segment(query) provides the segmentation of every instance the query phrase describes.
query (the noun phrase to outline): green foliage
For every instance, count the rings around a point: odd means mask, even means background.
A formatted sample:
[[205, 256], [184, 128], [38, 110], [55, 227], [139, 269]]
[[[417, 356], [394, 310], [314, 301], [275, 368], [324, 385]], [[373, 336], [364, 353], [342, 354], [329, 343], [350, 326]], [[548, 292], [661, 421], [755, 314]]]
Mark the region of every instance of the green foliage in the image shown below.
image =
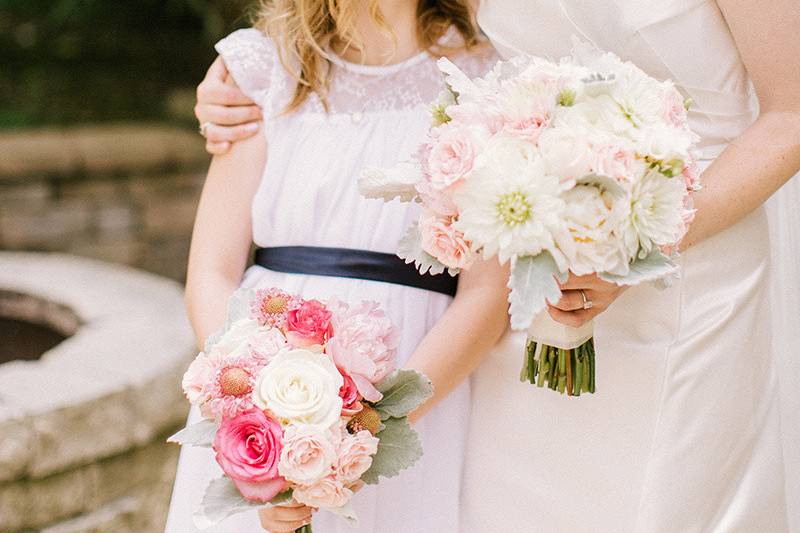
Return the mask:
[[109, 0], [0, 0], [0, 51], [4, 73], [0, 78], [0, 127], [106, 121], [162, 119], [166, 117], [165, 98], [177, 88], [190, 88], [197, 84], [215, 54], [212, 44], [233, 28], [246, 24], [246, 8], [252, 0], [140, 0], [133, 2]]

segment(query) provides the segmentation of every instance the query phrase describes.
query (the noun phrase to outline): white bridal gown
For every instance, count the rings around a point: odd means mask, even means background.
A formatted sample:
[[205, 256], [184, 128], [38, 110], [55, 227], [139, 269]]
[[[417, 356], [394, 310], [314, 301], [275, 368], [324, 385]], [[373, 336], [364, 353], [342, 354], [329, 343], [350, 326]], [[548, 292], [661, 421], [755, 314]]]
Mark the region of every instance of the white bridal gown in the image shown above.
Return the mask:
[[[665, 292], [642, 285], [626, 291], [595, 323], [598, 393], [571, 399], [517, 380], [522, 358], [522, 335], [509, 335], [474, 375], [472, 420], [464, 485], [462, 531], [589, 532], [781, 532], [788, 531], [775, 357], [771, 345], [772, 326], [769, 284], [771, 245], [766, 211], [763, 207], [733, 227], [687, 250], [681, 258], [682, 279]], [[572, 35], [634, 62], [655, 78], [673, 78], [695, 102], [690, 125], [702, 136], [701, 156], [704, 169], [757, 117], [753, 89], [727, 26], [714, 0], [610, 1], [568, 0], [483, 0], [479, 17], [480, 25], [504, 56], [524, 52], [556, 59], [570, 53]], [[797, 333], [797, 280], [788, 276], [782, 290], [794, 294], [777, 313], [790, 313]], [[782, 223], [796, 234], [799, 217], [784, 206]], [[787, 277], [797, 255], [781, 262]]]
[[[238, 85], [264, 109], [269, 161], [252, 204], [253, 241], [260, 247], [294, 245], [352, 248], [393, 253], [406, 228], [416, 215], [416, 205], [361, 199], [357, 186], [358, 173], [367, 165], [390, 166], [409, 157], [421, 142], [429, 124], [428, 105], [444, 86], [434, 58], [424, 53], [397, 64], [386, 66], [360, 66], [336, 59], [330, 94], [331, 113], [327, 114], [314, 96], [298, 112], [280, 114], [291, 95], [295, 84], [279, 63], [273, 42], [254, 29], [236, 31], [216, 45]], [[464, 383], [415, 426], [422, 436], [425, 455], [414, 467], [397, 477], [360, 491], [352, 500], [360, 522], [354, 527], [326, 512], [317, 513], [313, 529], [319, 533], [418, 533], [459, 531], [459, 495], [468, 421], [469, 389]], [[451, 297], [410, 287], [372, 281], [278, 273], [254, 265], [244, 274], [243, 287], [277, 287], [309, 297], [324, 299], [335, 295], [345, 301], [375, 300], [380, 303], [402, 333], [398, 356], [401, 366], [449, 305]], [[192, 515], [210, 479], [222, 475], [209, 449], [183, 447], [166, 530], [170, 533], [193, 533]], [[262, 531], [255, 511], [234, 516], [208, 531], [234, 533]], [[480, 75], [494, 63], [492, 53], [456, 56], [454, 60], [473, 75]], [[197, 411], [191, 411], [189, 423], [199, 420]]]

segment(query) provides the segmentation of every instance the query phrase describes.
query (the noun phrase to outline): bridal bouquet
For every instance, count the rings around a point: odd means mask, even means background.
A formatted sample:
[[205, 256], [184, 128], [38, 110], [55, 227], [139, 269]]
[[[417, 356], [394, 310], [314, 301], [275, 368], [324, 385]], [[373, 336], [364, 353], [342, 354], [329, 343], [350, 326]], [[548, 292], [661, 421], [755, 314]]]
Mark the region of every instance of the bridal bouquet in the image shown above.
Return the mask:
[[414, 159], [390, 169], [367, 168], [358, 181], [363, 195], [369, 198], [420, 202], [422, 213], [401, 242], [397, 254], [424, 272], [455, 274], [479, 257], [511, 261], [510, 298], [511, 328], [530, 330], [521, 379], [571, 395], [595, 391], [594, 352], [591, 323], [577, 330], [555, 323], [546, 312], [546, 302], [557, 303], [569, 272], [579, 275], [597, 274], [602, 279], [622, 285], [669, 280], [677, 274], [673, 255], [693, 216], [690, 194], [700, 186], [692, 152], [697, 138], [687, 125], [688, 104], [670, 81], [658, 81], [611, 53], [601, 53], [577, 42], [574, 54], [556, 63], [531, 56], [499, 62], [486, 77], [471, 79], [446, 58], [438, 61], [448, 87], [432, 107], [433, 125]]
[[[180, 444], [211, 447], [225, 476], [212, 480], [193, 519], [200, 529], [208, 527], [235, 513], [294, 500], [308, 506], [327, 509], [348, 519], [355, 519], [349, 504], [355, 485], [377, 483], [380, 476], [391, 477], [413, 464], [423, 454], [419, 439], [405, 417], [432, 394], [431, 383], [417, 371], [395, 369], [398, 332], [376, 302], [365, 301], [351, 306], [339, 301], [305, 300], [275, 288], [266, 290], [240, 291], [231, 298], [226, 328], [207, 341], [204, 351], [192, 362], [182, 381], [188, 401], [197, 406], [205, 419], [176, 433], [169, 440]], [[300, 531], [311, 532], [310, 525]]]

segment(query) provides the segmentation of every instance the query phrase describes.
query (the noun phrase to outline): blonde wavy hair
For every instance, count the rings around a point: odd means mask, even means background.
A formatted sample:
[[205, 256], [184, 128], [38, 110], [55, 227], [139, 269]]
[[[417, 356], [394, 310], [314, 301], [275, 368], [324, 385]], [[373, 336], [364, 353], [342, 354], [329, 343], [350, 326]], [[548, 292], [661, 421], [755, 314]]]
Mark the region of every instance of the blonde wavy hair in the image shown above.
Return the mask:
[[[392, 28], [381, 12], [377, 0], [261, 0], [253, 18], [253, 25], [274, 39], [278, 46], [281, 63], [296, 80], [294, 94], [283, 112], [290, 112], [300, 107], [312, 93], [317, 93], [327, 110], [326, 94], [331, 74], [331, 63], [328, 50], [334, 47], [360, 49], [360, 40], [356, 27], [358, 11], [366, 5], [374, 22], [394, 39]], [[475, 24], [469, 0], [418, 0], [417, 10], [417, 39], [422, 48], [430, 53], [442, 55], [452, 50], [441, 50], [437, 42], [452, 25], [462, 37], [459, 48], [470, 49], [480, 44], [480, 34]]]

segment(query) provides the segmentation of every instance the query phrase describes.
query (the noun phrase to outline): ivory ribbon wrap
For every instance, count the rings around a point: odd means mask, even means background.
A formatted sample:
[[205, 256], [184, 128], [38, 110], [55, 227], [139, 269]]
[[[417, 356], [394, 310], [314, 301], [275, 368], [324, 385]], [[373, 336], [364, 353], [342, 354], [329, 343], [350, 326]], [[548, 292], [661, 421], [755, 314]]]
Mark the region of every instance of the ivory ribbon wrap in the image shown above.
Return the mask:
[[593, 335], [593, 321], [590, 321], [579, 328], [575, 328], [559, 323], [552, 319], [552, 318], [546, 310], [536, 316], [528, 330], [528, 339], [536, 342], [541, 345], [545, 345], [567, 350], [576, 348], [589, 340]]

